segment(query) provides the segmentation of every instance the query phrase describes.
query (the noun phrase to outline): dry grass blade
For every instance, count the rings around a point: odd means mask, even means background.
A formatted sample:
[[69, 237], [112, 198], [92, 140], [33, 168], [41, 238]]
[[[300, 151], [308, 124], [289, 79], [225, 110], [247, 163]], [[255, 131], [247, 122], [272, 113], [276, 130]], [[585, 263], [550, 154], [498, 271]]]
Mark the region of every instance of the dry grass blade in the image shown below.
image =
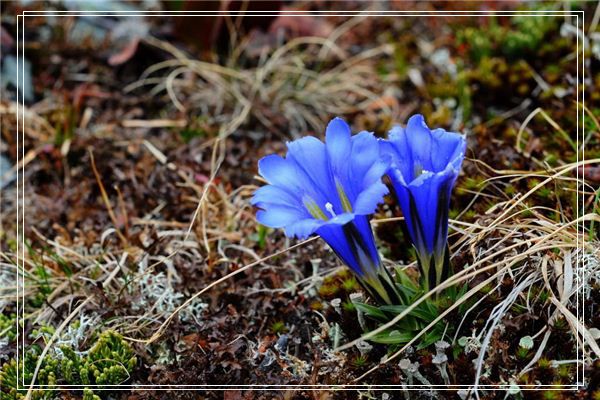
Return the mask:
[[[357, 339], [338, 348], [338, 351], [349, 349], [361, 341], [367, 340], [371, 337], [390, 328], [409, 314], [421, 303], [439, 291], [467, 280], [483, 272], [496, 269], [504, 272], [512, 265], [527, 257], [546, 250], [561, 248], [577, 248], [577, 244], [573, 241], [566, 243], [560, 242], [542, 246], [545, 242], [554, 240], [564, 230], [585, 221], [600, 220], [600, 216], [595, 214], [587, 214], [562, 226], [552, 232], [540, 237], [536, 240], [530, 239], [506, 247], [476, 262], [472, 265], [464, 269], [424, 295], [393, 319]], [[455, 304], [443, 313], [418, 334], [405, 346], [386, 359], [386, 363], [398, 357], [406, 348], [417, 340], [446, 315], [476, 292], [472, 289]], [[484, 267], [478, 268], [485, 263], [506, 252], [524, 246], [527, 250], [514, 256], [508, 257], [499, 262]], [[379, 368], [379, 364], [356, 379], [357, 381], [362, 379]], [[481, 289], [479, 284], [477, 290]], [[496, 277], [498, 273], [492, 275]]]
[[[541, 267], [541, 272], [546, 288], [550, 294], [550, 301], [556, 306], [558, 310], [567, 320], [577, 340], [580, 340], [580, 334], [584, 339], [587, 344], [596, 355], [598, 357], [600, 357], [600, 348], [596, 341], [581, 321], [565, 306], [564, 302], [558, 299], [555, 294], [550, 283], [547, 265], [548, 263], [548, 258], [544, 256], [544, 260]], [[583, 347], [583, 342], [581, 344]]]
[[119, 228], [119, 225], [106, 191], [103, 184], [99, 173], [96, 166], [92, 150], [89, 149], [90, 160], [93, 172], [95, 176], [98, 185], [101, 192], [101, 195], [107, 209], [107, 211], [111, 220], [112, 221], [117, 234], [125, 247], [129, 243]]

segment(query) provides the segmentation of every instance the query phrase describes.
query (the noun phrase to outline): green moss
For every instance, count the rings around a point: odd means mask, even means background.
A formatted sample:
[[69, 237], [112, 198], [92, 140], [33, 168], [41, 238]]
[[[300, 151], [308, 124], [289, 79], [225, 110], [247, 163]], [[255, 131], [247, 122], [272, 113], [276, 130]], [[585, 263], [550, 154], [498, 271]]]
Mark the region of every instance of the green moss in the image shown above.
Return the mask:
[[[77, 385], [118, 385], [127, 380], [137, 363], [137, 359], [130, 345], [117, 333], [113, 331], [106, 331], [101, 334], [86, 354], [66, 345], [61, 345], [50, 349], [42, 361], [35, 381], [35, 385], [44, 386]], [[34, 344], [27, 348], [18, 364], [15, 359], [11, 359], [3, 365], [0, 371], [0, 385], [3, 389], [0, 393], [0, 400], [17, 399], [23, 399], [26, 392], [17, 390], [16, 370], [23, 371], [23, 378], [26, 386], [32, 382], [35, 369], [42, 351], [40, 347]], [[47, 391], [34, 391], [33, 399], [51, 399], [55, 395]], [[36, 337], [43, 337], [53, 330], [47, 327], [43, 327], [36, 331]], [[87, 390], [87, 396], [84, 392], [84, 398], [97, 400], [92, 391]]]
[[561, 317], [554, 319], [553, 328], [556, 330], [564, 331], [570, 328], [567, 321], [566, 318], [562, 317]]
[[471, 221], [475, 220], [477, 216], [477, 212], [471, 208], [464, 213], [462, 218], [464, 222], [465, 221]]
[[509, 184], [505, 187], [504, 191], [508, 196], [513, 197], [516, 193], [517, 191], [514, 185], [510, 184]]
[[409, 66], [408, 53], [406, 47], [403, 43], [397, 43], [394, 48], [394, 61], [395, 67], [397, 74], [401, 77], [405, 77], [407, 73]]
[[189, 143], [193, 138], [200, 137], [204, 137], [207, 135], [205, 131], [201, 129], [200, 129], [187, 128], [183, 129], [179, 132], [181, 137], [185, 143]]
[[530, 350], [522, 347], [519, 347], [516, 352], [517, 359], [518, 358], [522, 360], [528, 359], [530, 355]]
[[551, 361], [548, 359], [544, 357], [543, 357], [539, 359], [537, 363], [537, 367], [541, 370], [549, 370], [552, 368]]
[[456, 219], [456, 217], [460, 214], [460, 210], [454, 208], [449, 210], [449, 218], [452, 219]]
[[484, 178], [478, 176], [476, 177], [467, 177], [464, 179], [463, 186], [466, 189], [472, 191], [478, 191], [483, 187], [484, 183]]
[[7, 342], [11, 342], [15, 340], [17, 334], [16, 315], [12, 314], [8, 315], [2, 314], [0, 316], [0, 340], [6, 340]]
[[352, 365], [356, 368], [361, 368], [365, 366], [367, 362], [368, 361], [366, 356], [361, 355], [357, 355], [352, 361]]
[[344, 280], [343, 279], [342, 285], [343, 289], [348, 292], [354, 292], [359, 289], [359, 285], [357, 281], [354, 277], [350, 277]]
[[101, 398], [97, 395], [94, 394], [91, 390], [86, 388], [84, 391], [82, 400], [101, 400]]
[[352, 302], [351, 301], [347, 301], [342, 304], [342, 306], [344, 311], [353, 313], [354, 311], [355, 313], [356, 308]]
[[274, 334], [278, 334], [287, 332], [288, 329], [283, 321], [276, 321], [271, 324], [270, 329]]
[[[25, 353], [18, 364], [14, 358], [3, 364], [0, 370], [0, 388], [3, 388], [0, 392], [0, 400], [20, 400], [25, 398], [26, 390], [22, 390], [23, 386], [20, 382], [23, 376], [26, 383], [31, 382], [38, 357], [40, 352], [39, 347], [33, 346], [31, 350]], [[33, 390], [31, 398], [34, 400], [49, 400], [53, 398], [52, 394], [43, 390]], [[17, 371], [24, 372], [24, 376], [19, 373], [19, 381], [17, 379]], [[21, 387], [18, 391], [16, 387]]]
[[547, 391], [542, 391], [542, 398], [545, 400], [551, 400], [560, 399], [561, 397], [560, 391], [554, 390], [545, 390]]
[[534, 214], [533, 213], [527, 204], [525, 204], [525, 207], [528, 207], [523, 210], [522, 209], [521, 216], [524, 218], [529, 218], [533, 217]]
[[571, 371], [571, 366], [567, 364], [560, 364], [557, 370], [558, 376], [562, 379], [567, 380], [567, 381], [571, 379], [572, 372]]
[[514, 15], [508, 25], [499, 25], [495, 17], [490, 17], [488, 26], [482, 27], [470, 27], [462, 28], [457, 31], [457, 41], [459, 45], [466, 46], [472, 59], [478, 63], [489, 57], [502, 55], [510, 59], [516, 59], [525, 57], [543, 44], [544, 36], [556, 27], [557, 19], [552, 16], [542, 16], [534, 18], [527, 16]]
[[525, 313], [528, 312], [528, 308], [519, 304], [515, 303], [510, 309], [515, 315], [520, 315]]
[[484, 286], [480, 289], [480, 293], [485, 294], [487, 294], [493, 291], [494, 289], [494, 285], [490, 283]]
[[328, 298], [334, 296], [339, 291], [339, 287], [337, 285], [333, 284], [323, 284], [319, 289], [319, 295], [324, 298]]
[[552, 196], [553, 192], [550, 188], [545, 187], [541, 187], [543, 188], [538, 189], [537, 193], [541, 198], [548, 199]]
[[82, 367], [88, 369], [95, 378], [96, 384], [100, 385], [107, 384], [117, 384], [121, 383], [129, 378], [129, 372], [135, 367], [137, 360], [131, 347], [119, 334], [113, 331], [106, 331], [101, 334], [98, 340], [90, 350], [86, 362]]

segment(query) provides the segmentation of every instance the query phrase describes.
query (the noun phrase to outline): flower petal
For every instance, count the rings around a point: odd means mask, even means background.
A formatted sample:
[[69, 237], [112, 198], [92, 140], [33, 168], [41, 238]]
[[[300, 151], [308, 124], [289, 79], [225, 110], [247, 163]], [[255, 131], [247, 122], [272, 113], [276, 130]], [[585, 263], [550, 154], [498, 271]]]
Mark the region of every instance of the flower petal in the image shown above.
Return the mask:
[[258, 168], [259, 174], [271, 184], [278, 185], [287, 188], [294, 188], [298, 183], [298, 173], [296, 165], [278, 155], [274, 154], [263, 157], [259, 162]]
[[262, 224], [269, 227], [276, 228], [284, 227], [306, 217], [305, 215], [301, 210], [291, 207], [269, 204], [265, 210], [259, 210], [256, 216], [258, 221]]
[[304, 239], [314, 233], [320, 227], [325, 223], [324, 221], [310, 218], [312, 219], [304, 219], [293, 223], [285, 227], [285, 233], [287, 237], [295, 237], [299, 239]]
[[[435, 248], [438, 229], [445, 229], [440, 224], [447, 225], [448, 221], [440, 221], [438, 217], [440, 212], [445, 212], [449, 207], [450, 193], [457, 175], [451, 167], [444, 171], [436, 174], [430, 173], [421, 175], [418, 179], [412, 182], [409, 186], [409, 190], [414, 199], [418, 215], [423, 231], [426, 248], [431, 253]], [[420, 244], [415, 243], [418, 248]]]
[[466, 141], [464, 137], [458, 133], [445, 131], [444, 129], [436, 129], [432, 131], [433, 138], [431, 158], [434, 172], [439, 172], [444, 170], [449, 163], [455, 161], [459, 157], [464, 154], [466, 146]]
[[407, 183], [408, 182], [412, 181], [414, 174], [414, 165], [412, 152], [407, 139], [407, 134], [405, 130], [399, 126], [394, 126], [388, 134], [388, 140], [379, 140], [381, 154], [387, 155], [391, 158], [390, 162], [391, 162], [390, 168], [397, 169]]
[[[379, 160], [372, 164], [370, 167], [362, 177], [362, 187], [367, 188], [374, 183], [381, 182], [383, 177], [388, 169], [391, 163], [390, 157], [386, 154], [379, 155]], [[360, 176], [356, 178], [360, 180]]]
[[432, 136], [430, 131], [426, 124], [423, 115], [418, 114], [411, 117], [408, 122], [406, 129], [407, 138], [413, 158], [413, 163], [420, 162], [422, 169], [430, 171], [433, 170], [431, 161], [432, 153]]
[[352, 247], [351, 242], [345, 233], [342, 225], [332, 224], [325, 224], [318, 229], [317, 232], [321, 238], [325, 241], [341, 260], [355, 273], [360, 277], [364, 274], [364, 273], [359, 263], [354, 254]]
[[352, 137], [352, 145], [350, 158], [351, 174], [351, 178], [358, 179], [353, 182], [362, 182], [362, 178], [376, 161], [377, 162], [380, 156], [380, 150], [377, 139], [369, 132], [360, 132], [360, 133]]
[[307, 175], [313, 185], [321, 189], [321, 191], [326, 193], [333, 188], [327, 162], [327, 153], [325, 149], [325, 144], [315, 137], [307, 136], [287, 143], [288, 151], [286, 159], [295, 162], [299, 168]]
[[278, 186], [270, 185], [265, 185], [256, 190], [251, 200], [251, 204], [256, 206], [262, 208], [261, 204], [267, 203], [270, 204], [276, 204], [286, 206], [293, 206], [302, 207], [301, 199], [297, 196]]
[[373, 184], [361, 192], [358, 196], [355, 202], [354, 207], [354, 213], [358, 215], [368, 215], [374, 213], [377, 208], [378, 204], [382, 203], [383, 198], [389, 191], [386, 185], [380, 181]]
[[330, 165], [333, 170], [334, 174], [345, 170], [350, 160], [349, 158], [351, 150], [351, 130], [347, 123], [342, 118], [334, 118], [328, 125], [326, 129], [326, 147], [328, 156], [330, 161]]

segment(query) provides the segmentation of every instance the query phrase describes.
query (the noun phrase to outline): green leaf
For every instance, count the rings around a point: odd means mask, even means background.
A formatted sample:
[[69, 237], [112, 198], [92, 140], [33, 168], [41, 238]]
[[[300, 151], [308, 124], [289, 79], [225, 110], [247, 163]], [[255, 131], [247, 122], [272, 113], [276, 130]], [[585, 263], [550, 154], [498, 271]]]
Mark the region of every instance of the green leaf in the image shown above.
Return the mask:
[[420, 289], [416, 282], [405, 272], [405, 269], [400, 268], [396, 268], [396, 280], [400, 285], [405, 287], [415, 292], [420, 290], [418, 289]]
[[420, 294], [420, 292], [409, 287], [400, 284], [395, 285], [404, 297], [406, 302], [411, 302], [410, 300], [416, 298], [414, 297], [419, 297], [416, 295]]
[[379, 310], [392, 313], [397, 315], [400, 314], [405, 311], [408, 307], [409, 306], [403, 305], [384, 305], [379, 307]]
[[391, 331], [385, 331], [375, 335], [368, 340], [382, 344], [394, 344], [407, 343], [415, 336], [413, 332], [401, 332], [397, 330]]
[[418, 344], [417, 349], [418, 350], [425, 348], [442, 339], [444, 334], [444, 324], [438, 323], [423, 337], [422, 341]]
[[389, 318], [383, 311], [376, 307], [364, 303], [358, 302], [353, 302], [354, 306], [358, 309], [363, 312], [367, 315], [371, 317], [379, 319], [384, 321], [388, 321], [390, 319]]

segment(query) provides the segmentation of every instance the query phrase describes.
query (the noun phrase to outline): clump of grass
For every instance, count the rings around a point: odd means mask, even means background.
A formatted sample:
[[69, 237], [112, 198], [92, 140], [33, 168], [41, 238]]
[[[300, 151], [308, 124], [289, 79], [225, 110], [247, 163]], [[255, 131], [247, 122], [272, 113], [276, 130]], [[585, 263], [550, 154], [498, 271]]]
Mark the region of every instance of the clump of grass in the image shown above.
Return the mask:
[[[128, 86], [125, 90], [129, 92], [145, 85], [155, 85], [154, 93], [167, 92], [176, 108], [182, 111], [203, 115], [207, 130], [215, 130], [222, 137], [231, 133], [246, 122], [253, 121], [272, 131], [285, 130], [293, 135], [309, 130], [322, 131], [326, 120], [332, 115], [344, 115], [359, 111], [378, 98], [375, 92], [383, 92], [382, 82], [377, 77], [377, 63], [373, 60], [389, 51], [387, 47], [375, 48], [366, 55], [347, 57], [334, 43], [318, 38], [300, 38], [293, 40], [252, 64], [238, 64], [239, 60], [234, 57], [219, 65], [194, 60], [167, 43], [150, 37], [149, 43], [171, 53], [175, 58], [150, 67], [140, 81]], [[285, 123], [277, 127], [272, 115], [285, 119]], [[200, 79], [188, 79], [195, 74]], [[243, 42], [238, 50], [243, 53]], [[389, 110], [395, 114], [400, 110]]]

